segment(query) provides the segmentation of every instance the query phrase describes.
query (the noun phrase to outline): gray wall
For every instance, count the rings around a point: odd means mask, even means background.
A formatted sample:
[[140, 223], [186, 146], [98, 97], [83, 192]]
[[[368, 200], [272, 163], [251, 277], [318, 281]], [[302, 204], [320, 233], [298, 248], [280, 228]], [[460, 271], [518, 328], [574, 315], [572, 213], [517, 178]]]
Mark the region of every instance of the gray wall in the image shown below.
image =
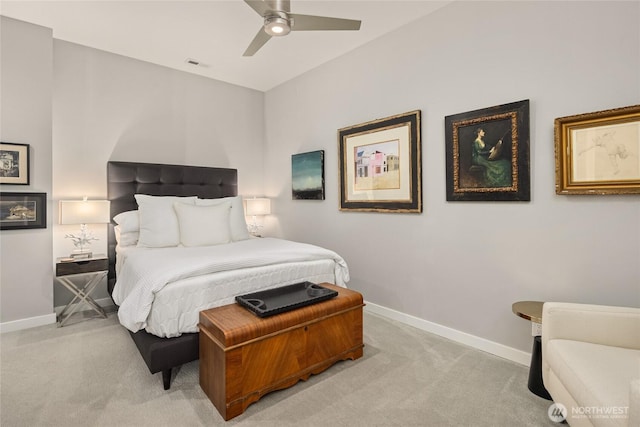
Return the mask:
[[[640, 306], [640, 202], [637, 196], [555, 196], [553, 118], [640, 103], [640, 2], [457, 2], [266, 93], [266, 193], [275, 198], [271, 232], [291, 239], [311, 242], [337, 250], [349, 263], [352, 280], [349, 286], [361, 291], [367, 301], [527, 352], [531, 348], [530, 325], [511, 314], [511, 303], [520, 300], [569, 301], [604, 304]], [[446, 202], [444, 116], [525, 99], [530, 99], [532, 202]], [[339, 196], [337, 129], [416, 109], [423, 111], [422, 148], [424, 214], [340, 213]], [[326, 201], [291, 201], [290, 154], [325, 149]]]
[[51, 104], [52, 80], [52, 30], [0, 16], [0, 112], [0, 141], [30, 145], [30, 185], [1, 185], [0, 192], [46, 192], [48, 201], [47, 229], [15, 230], [3, 230], [0, 234], [0, 255], [1, 259], [0, 278], [0, 319], [2, 323], [28, 318], [36, 318], [35, 323], [47, 323], [54, 322], [52, 300], [53, 291], [51, 194], [52, 188], [52, 108]]

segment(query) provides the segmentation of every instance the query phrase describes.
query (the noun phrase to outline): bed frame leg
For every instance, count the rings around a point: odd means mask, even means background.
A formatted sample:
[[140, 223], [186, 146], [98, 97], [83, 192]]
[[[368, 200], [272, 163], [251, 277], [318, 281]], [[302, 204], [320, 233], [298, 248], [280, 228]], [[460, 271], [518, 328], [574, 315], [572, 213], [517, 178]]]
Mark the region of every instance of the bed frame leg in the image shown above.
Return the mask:
[[162, 373], [163, 382], [164, 390], [169, 390], [170, 388], [171, 376], [172, 370], [170, 369], [166, 369], [168, 370], [163, 370]]

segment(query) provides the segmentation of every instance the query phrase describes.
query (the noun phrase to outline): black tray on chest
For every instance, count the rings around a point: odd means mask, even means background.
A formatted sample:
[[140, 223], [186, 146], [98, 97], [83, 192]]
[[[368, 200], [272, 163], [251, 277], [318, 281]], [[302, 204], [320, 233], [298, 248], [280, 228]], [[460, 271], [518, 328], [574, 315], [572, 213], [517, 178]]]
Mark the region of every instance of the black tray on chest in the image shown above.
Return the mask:
[[281, 287], [238, 296], [236, 296], [236, 302], [260, 317], [266, 317], [299, 308], [330, 299], [338, 295], [338, 292], [307, 281]]

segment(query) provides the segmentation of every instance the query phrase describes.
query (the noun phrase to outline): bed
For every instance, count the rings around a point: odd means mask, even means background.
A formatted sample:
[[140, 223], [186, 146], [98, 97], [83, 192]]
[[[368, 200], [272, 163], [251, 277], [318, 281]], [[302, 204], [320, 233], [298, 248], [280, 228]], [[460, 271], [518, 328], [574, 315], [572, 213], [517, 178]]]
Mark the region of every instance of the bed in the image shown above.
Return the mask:
[[[161, 372], [165, 390], [170, 388], [172, 372], [181, 365], [199, 359], [198, 322], [199, 311], [233, 302], [236, 295], [276, 287], [307, 280], [314, 282], [333, 282], [344, 286], [348, 279], [348, 268], [340, 256], [323, 248], [279, 239], [251, 237], [247, 234], [241, 199], [237, 195], [237, 173], [236, 169], [124, 162], [108, 162], [108, 197], [111, 202], [111, 217], [115, 220], [110, 224], [108, 245], [109, 267], [108, 290], [117, 306], [120, 323], [128, 329], [140, 353], [152, 374]], [[177, 225], [166, 226], [168, 218], [161, 216], [170, 211]], [[227, 231], [217, 225], [223, 222], [231, 224]], [[172, 231], [177, 226], [178, 236]]]

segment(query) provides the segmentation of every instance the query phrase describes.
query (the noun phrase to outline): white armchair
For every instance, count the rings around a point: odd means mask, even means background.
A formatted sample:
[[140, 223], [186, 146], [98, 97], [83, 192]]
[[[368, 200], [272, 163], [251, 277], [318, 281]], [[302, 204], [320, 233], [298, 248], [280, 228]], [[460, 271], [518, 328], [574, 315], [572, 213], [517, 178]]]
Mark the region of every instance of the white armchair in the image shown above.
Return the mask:
[[544, 304], [542, 319], [542, 368], [544, 384], [556, 404], [563, 404], [567, 411], [566, 421], [573, 427], [588, 426], [640, 426], [640, 309], [634, 308], [548, 302]]

